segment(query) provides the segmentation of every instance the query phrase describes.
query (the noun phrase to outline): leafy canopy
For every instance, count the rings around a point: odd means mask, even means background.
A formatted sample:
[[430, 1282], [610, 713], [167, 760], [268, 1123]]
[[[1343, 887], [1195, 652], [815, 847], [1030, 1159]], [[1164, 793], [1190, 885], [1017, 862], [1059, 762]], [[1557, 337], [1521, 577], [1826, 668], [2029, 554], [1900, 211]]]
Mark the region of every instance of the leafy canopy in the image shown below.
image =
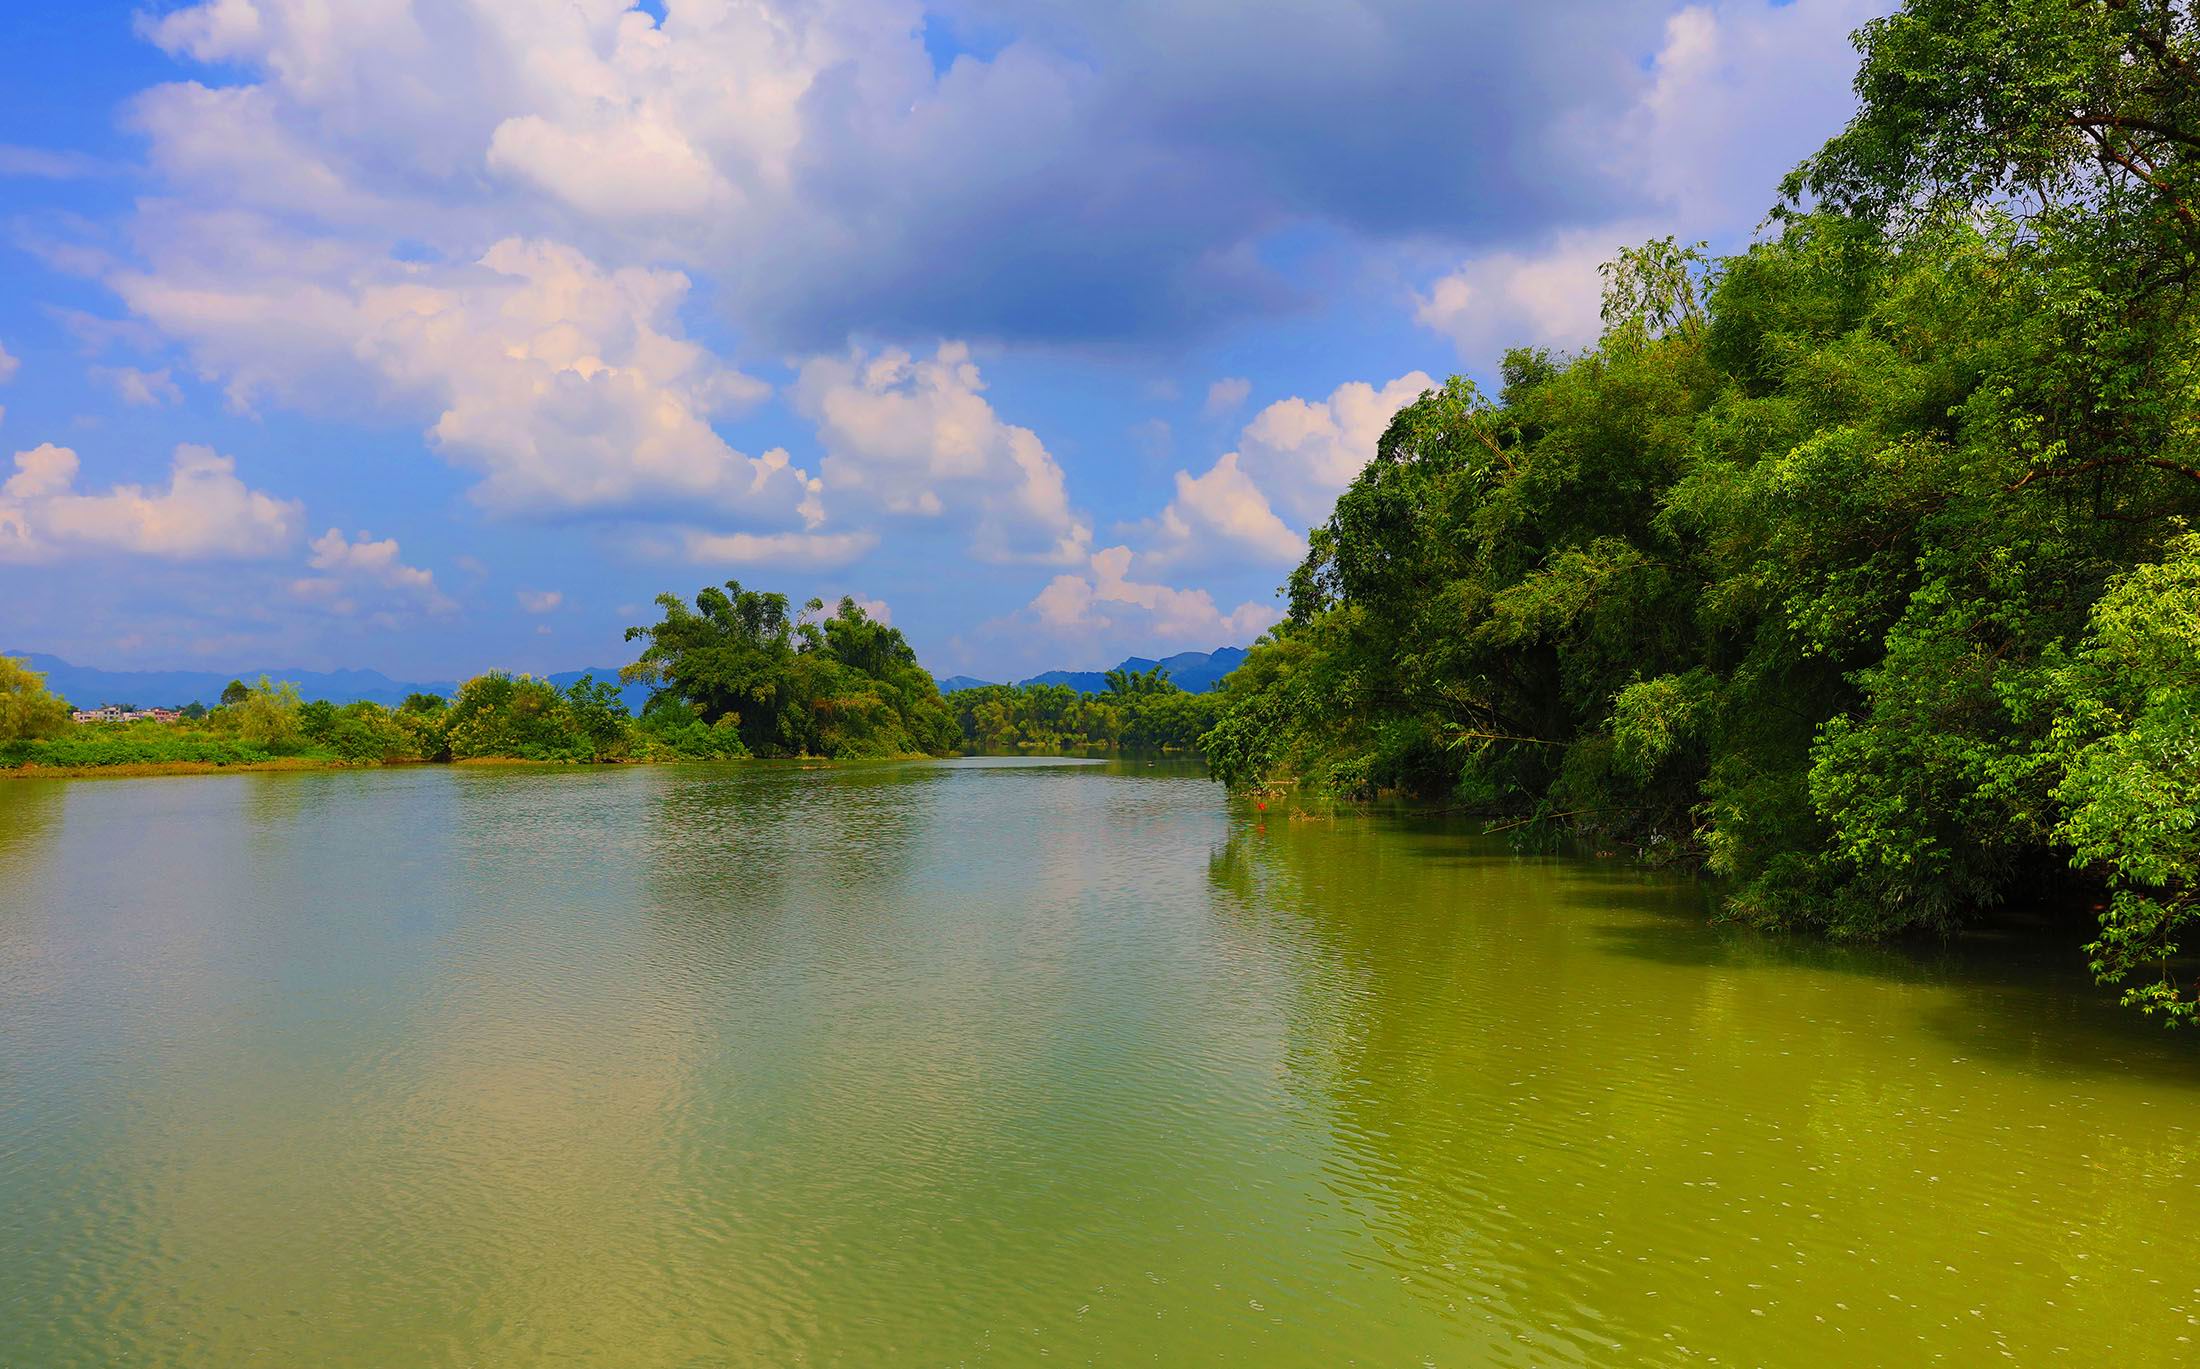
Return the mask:
[[1292, 780], [1350, 793], [1419, 792], [1484, 812], [1529, 842], [1571, 831], [1727, 876], [1731, 916], [1859, 938], [1953, 928], [2017, 896], [2100, 914], [2088, 951], [2096, 972], [2173, 1022], [2196, 1012], [2190, 926], [2199, 853], [2194, 520], [2200, 517], [2200, 329], [2192, 294], [2199, 258], [2200, 40], [2192, 10], [2152, 0], [1915, 0], [1860, 32], [1859, 115], [1786, 181], [1772, 237], [1718, 261], [1666, 238], [1622, 254], [1605, 272], [1604, 337], [1578, 356], [1512, 352], [1494, 398], [1458, 377], [1398, 413], [1289, 580], [1290, 616], [1227, 682], [1223, 715], [1201, 741], [1217, 776], [1242, 787]]
[[675, 718], [734, 729], [747, 751], [762, 756], [874, 757], [945, 752], [957, 744], [956, 728], [931, 676], [921, 668], [901, 631], [874, 619], [851, 598], [843, 598], [829, 617], [818, 599], [807, 603], [798, 621], [782, 594], [746, 590], [736, 581], [699, 590], [692, 606], [671, 593], [659, 596], [660, 622], [628, 629], [627, 640], [647, 643], [624, 676], [655, 685], [644, 716], [668, 713]]

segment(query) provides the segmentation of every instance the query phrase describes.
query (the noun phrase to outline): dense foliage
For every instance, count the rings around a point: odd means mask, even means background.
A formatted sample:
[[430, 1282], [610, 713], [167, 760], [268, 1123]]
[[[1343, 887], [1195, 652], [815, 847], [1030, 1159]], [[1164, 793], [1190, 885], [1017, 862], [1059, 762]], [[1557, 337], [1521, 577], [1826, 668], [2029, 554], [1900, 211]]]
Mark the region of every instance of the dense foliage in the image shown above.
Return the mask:
[[1219, 714], [1220, 695], [1189, 693], [1169, 681], [1166, 670], [1158, 668], [1143, 672], [1110, 670], [1103, 693], [1085, 694], [1061, 684], [989, 685], [960, 690], [945, 696], [967, 750], [991, 754], [1097, 751], [1189, 751], [1197, 748], [1199, 738], [1213, 726]]
[[264, 764], [280, 759], [275, 752], [229, 735], [152, 723], [76, 725], [49, 739], [0, 743], [0, 769], [30, 765], [78, 769], [144, 766], [200, 765], [221, 766]]
[[1716, 262], [1667, 240], [1623, 255], [1606, 270], [1606, 335], [1583, 355], [1512, 352], [1494, 400], [1457, 378], [1399, 413], [1290, 580], [1291, 616], [1227, 683], [1227, 711], [1204, 741], [1217, 775], [1243, 786], [1289, 775], [1347, 792], [1435, 792], [1534, 832], [1571, 827], [1729, 876], [1736, 916], [1860, 937], [1954, 927], [2022, 892], [2100, 908], [2093, 966], [2143, 1009], [2190, 1017], [2197, 988], [2188, 958], [2200, 857], [2200, 543], [2186, 530], [2200, 511], [2200, 334], [2190, 293], [2200, 251], [2190, 158], [2200, 146], [2200, 44], [2189, 18], [2160, 2], [1918, 0], [1861, 32], [1860, 115], [1790, 179], [1775, 237]]
[[748, 751], [759, 756], [881, 757], [946, 753], [958, 745], [954, 723], [934, 683], [899, 630], [872, 618], [849, 597], [828, 617], [820, 600], [810, 600], [799, 619], [790, 614], [786, 595], [748, 590], [733, 581], [700, 590], [692, 606], [671, 593], [658, 596], [662, 619], [652, 626], [629, 628], [626, 639], [647, 642], [626, 677], [655, 684], [644, 722], [731, 728]]
[[[541, 680], [492, 672], [463, 683], [455, 699], [416, 693], [394, 711], [370, 702], [301, 701], [295, 685], [262, 679], [254, 687], [236, 681], [215, 708], [187, 710], [183, 720], [71, 723], [67, 704], [42, 691], [15, 693], [11, 708], [56, 722], [42, 732], [0, 741], [0, 766], [87, 767], [262, 764], [285, 759], [352, 764], [493, 759], [588, 762], [724, 757], [744, 754], [735, 735], [671, 717], [634, 720], [611, 684], [586, 676], [564, 690]], [[0, 686], [15, 664], [0, 657]]]
[[0, 743], [39, 739], [56, 735], [68, 726], [70, 711], [66, 702], [46, 691], [43, 674], [29, 669], [25, 663], [9, 657], [0, 657]]
[[628, 675], [656, 684], [642, 718], [631, 716], [614, 683], [585, 676], [564, 689], [537, 678], [494, 671], [464, 681], [453, 698], [415, 693], [394, 710], [369, 702], [302, 701], [292, 683], [231, 681], [211, 710], [194, 703], [178, 721], [72, 722], [68, 704], [44, 690], [42, 678], [11, 659], [0, 658], [0, 768], [263, 764], [284, 759], [350, 764], [503, 759], [587, 763], [766, 756], [879, 757], [950, 751], [959, 741], [953, 717], [902, 635], [845, 598], [830, 617], [814, 599], [799, 620], [789, 616], [786, 597], [727, 587], [702, 590], [693, 609], [672, 595], [660, 596], [664, 621], [628, 633], [648, 643]]

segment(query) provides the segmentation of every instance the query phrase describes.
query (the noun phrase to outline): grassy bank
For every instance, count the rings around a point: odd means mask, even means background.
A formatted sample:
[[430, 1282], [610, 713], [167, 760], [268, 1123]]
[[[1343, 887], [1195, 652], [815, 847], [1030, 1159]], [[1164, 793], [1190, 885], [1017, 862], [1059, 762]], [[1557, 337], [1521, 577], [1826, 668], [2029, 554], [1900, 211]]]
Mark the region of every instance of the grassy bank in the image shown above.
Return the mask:
[[[414, 757], [356, 759], [326, 752], [275, 754], [248, 744], [228, 743], [186, 735], [165, 746], [141, 746], [106, 739], [70, 738], [70, 745], [12, 743], [0, 746], [0, 781], [12, 778], [126, 778], [237, 773], [420, 767], [516, 767], [557, 768], [756, 760], [746, 755], [695, 756], [661, 748], [647, 753], [597, 759], [531, 757], [520, 755], [475, 755], [462, 758], [425, 760]], [[825, 766], [851, 763], [833, 758], [796, 757], [768, 760], [762, 763]], [[862, 758], [866, 762], [937, 759], [926, 752]]]
[[331, 758], [309, 757], [272, 757], [264, 759], [220, 762], [185, 760], [153, 761], [126, 761], [104, 764], [53, 764], [34, 762], [0, 768], [0, 780], [15, 778], [130, 778], [156, 776], [278, 771], [302, 771], [353, 767], [350, 763]]
[[11, 741], [0, 745], [0, 772], [34, 769], [44, 773], [104, 771], [127, 766], [151, 773], [170, 767], [214, 769], [272, 765], [276, 763], [327, 764], [339, 762], [337, 755], [306, 750], [286, 755], [254, 742], [202, 732], [152, 725], [132, 728], [78, 728], [53, 738]]

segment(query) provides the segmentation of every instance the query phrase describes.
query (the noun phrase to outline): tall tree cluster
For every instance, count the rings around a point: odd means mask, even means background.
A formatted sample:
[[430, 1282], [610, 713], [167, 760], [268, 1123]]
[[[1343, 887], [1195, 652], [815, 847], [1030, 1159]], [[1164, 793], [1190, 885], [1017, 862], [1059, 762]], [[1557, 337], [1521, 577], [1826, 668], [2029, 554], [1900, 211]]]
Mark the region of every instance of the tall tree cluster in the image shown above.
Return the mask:
[[900, 630], [871, 618], [852, 598], [843, 598], [829, 617], [822, 602], [813, 598], [797, 616], [784, 594], [749, 590], [733, 581], [700, 590], [692, 605], [673, 594], [659, 595], [660, 622], [628, 629], [627, 639], [646, 643], [625, 677], [655, 685], [643, 722], [668, 713], [712, 727], [733, 727], [748, 753], [759, 756], [877, 757], [951, 751], [960, 743], [960, 729]]
[[2200, 175], [2200, 38], [2191, 9], [2143, 0], [1919, 0], [1860, 31], [1859, 115], [1787, 180], [1769, 234], [1744, 253], [1715, 261], [1667, 239], [1607, 266], [1604, 338], [1581, 355], [1512, 352], [1494, 397], [1457, 378], [1399, 413], [1289, 581], [1290, 617], [1227, 683], [1225, 713], [1203, 743], [1219, 776], [1244, 786], [1291, 777], [1340, 790], [1438, 792], [1532, 832], [1574, 828], [1725, 875], [1734, 916], [1859, 938], [1955, 927], [2022, 896], [2097, 911], [2090, 959], [2137, 1006], [2183, 1021], [2200, 1006], [2189, 941], [2200, 874], [2200, 433]]
[[1190, 693], [1171, 681], [1165, 669], [1157, 667], [1144, 671], [1113, 668], [1104, 675], [1105, 689], [1088, 695], [1063, 684], [987, 685], [960, 690], [945, 696], [968, 750], [986, 754], [1103, 751], [1163, 752], [1196, 750], [1201, 736], [1216, 722], [1221, 696], [1211, 693]]

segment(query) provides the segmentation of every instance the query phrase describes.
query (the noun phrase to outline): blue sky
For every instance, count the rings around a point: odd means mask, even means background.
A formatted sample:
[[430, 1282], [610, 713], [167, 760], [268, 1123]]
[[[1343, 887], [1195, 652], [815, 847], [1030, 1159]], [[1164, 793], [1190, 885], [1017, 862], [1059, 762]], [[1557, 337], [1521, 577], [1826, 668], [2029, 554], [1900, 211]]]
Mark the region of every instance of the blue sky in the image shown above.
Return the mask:
[[618, 664], [653, 595], [735, 578], [802, 598], [854, 594], [903, 627], [933, 670], [997, 678], [1249, 641], [1273, 621], [1297, 550], [1398, 405], [1453, 371], [1487, 379], [1505, 345], [1579, 346], [1594, 337], [1598, 261], [1653, 234], [1746, 243], [1780, 173], [1846, 118], [1860, 0], [1500, 3], [1121, 3], [865, 0], [211, 0], [200, 4], [10, 6], [0, 34], [0, 643], [106, 667], [371, 666], [413, 678]]

